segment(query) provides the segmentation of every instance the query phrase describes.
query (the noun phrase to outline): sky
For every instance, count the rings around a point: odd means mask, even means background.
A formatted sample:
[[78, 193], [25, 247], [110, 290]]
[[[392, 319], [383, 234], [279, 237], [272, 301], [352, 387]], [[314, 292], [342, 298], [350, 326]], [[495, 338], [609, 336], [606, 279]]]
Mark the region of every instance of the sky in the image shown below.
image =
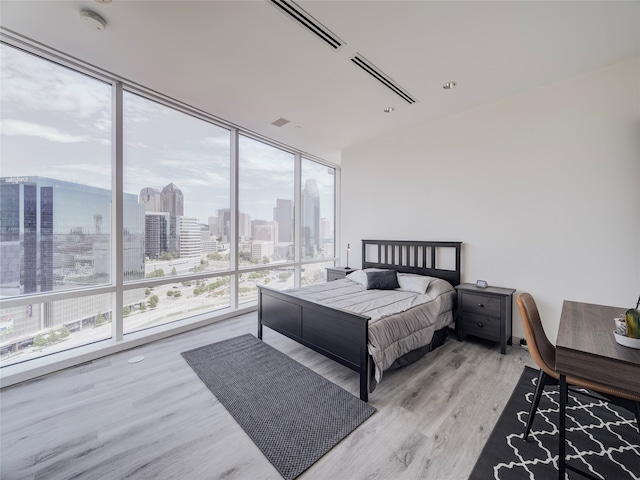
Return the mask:
[[[1, 59], [0, 96], [0, 176], [42, 176], [110, 189], [112, 180], [111, 155], [111, 85], [2, 44], [0, 48]], [[169, 108], [129, 92], [124, 93], [124, 191], [137, 196], [143, 188], [150, 187], [160, 190], [172, 182], [184, 193], [185, 215], [199, 218], [200, 223], [207, 223], [208, 216], [217, 216], [217, 209], [229, 208], [230, 184], [230, 132], [224, 128]], [[249, 214], [251, 219], [273, 220], [273, 209], [278, 198], [294, 200], [294, 155], [241, 135], [239, 149], [239, 182], [240, 212]], [[315, 162], [303, 161], [303, 189], [305, 177], [317, 179], [321, 200], [321, 216], [333, 220], [333, 189], [335, 176], [328, 173], [331, 169]]]

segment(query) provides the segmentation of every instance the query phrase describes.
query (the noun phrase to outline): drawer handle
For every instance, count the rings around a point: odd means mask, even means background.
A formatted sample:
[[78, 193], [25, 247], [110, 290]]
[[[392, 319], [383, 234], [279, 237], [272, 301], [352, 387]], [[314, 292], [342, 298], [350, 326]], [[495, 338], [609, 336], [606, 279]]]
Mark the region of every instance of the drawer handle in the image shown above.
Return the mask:
[[485, 326], [484, 325], [482, 322], [478, 322], [478, 326], [481, 327]]

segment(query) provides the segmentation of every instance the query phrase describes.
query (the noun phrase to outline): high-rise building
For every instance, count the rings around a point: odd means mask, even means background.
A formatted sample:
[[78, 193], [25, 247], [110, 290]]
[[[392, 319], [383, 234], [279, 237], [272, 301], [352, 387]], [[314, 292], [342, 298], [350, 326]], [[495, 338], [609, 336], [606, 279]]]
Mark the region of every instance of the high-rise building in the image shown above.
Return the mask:
[[239, 218], [238, 233], [241, 241], [250, 239], [252, 233], [251, 230], [251, 218], [248, 214], [240, 213]]
[[332, 236], [332, 223], [328, 218], [324, 217], [323, 216], [320, 220], [320, 237], [324, 238], [328, 238]]
[[261, 260], [265, 257], [270, 258], [274, 255], [274, 243], [269, 241], [253, 241], [250, 246], [251, 250], [251, 257], [254, 259]]
[[218, 233], [218, 217], [215, 217], [212, 216], [208, 217], [208, 226], [211, 237], [212, 236], [217, 238], [219, 234]]
[[198, 223], [197, 218], [181, 216], [178, 220], [179, 253], [181, 258], [198, 257], [202, 254], [202, 248], [200, 230], [200, 226]]
[[218, 231], [218, 235], [220, 238], [222, 243], [227, 243], [230, 239], [230, 220], [231, 210], [228, 208], [218, 210], [218, 219], [217, 223]]
[[276, 199], [276, 207], [274, 213], [274, 219], [278, 225], [278, 236], [279, 242], [287, 243], [293, 241], [293, 229], [294, 225], [293, 218], [293, 201], [284, 199]]
[[[111, 190], [98, 188], [44, 177], [0, 177], [0, 254], [3, 268], [0, 277], [0, 295], [43, 292], [72, 287], [106, 283], [110, 281], [110, 225], [112, 198]], [[124, 194], [124, 263], [125, 279], [143, 278], [144, 243], [144, 207], [139, 204], [135, 195]]]
[[139, 203], [144, 205], [145, 212], [159, 212], [163, 211], [162, 196], [159, 190], [149, 187], [147, 187], [142, 189], [139, 195]]
[[302, 217], [301, 221], [302, 233], [302, 250], [305, 256], [312, 257], [316, 254], [320, 247], [320, 200], [318, 187], [316, 179], [307, 179], [305, 183], [305, 187], [302, 193], [302, 207], [301, 211]]
[[269, 241], [278, 244], [278, 226], [277, 222], [266, 222], [263, 224], [253, 226], [253, 239], [260, 241]]
[[[91, 285], [105, 284], [111, 281], [111, 220], [112, 191], [108, 190], [44, 177], [0, 177], [0, 253], [2, 268], [0, 272], [0, 297], [60, 290]], [[4, 342], [41, 329], [64, 324], [72, 330], [88, 323], [99, 313], [111, 311], [111, 295], [105, 294], [32, 304], [29, 308], [16, 307], [9, 312], [15, 329], [9, 334], [2, 337]], [[124, 222], [123, 255], [125, 280], [144, 278], [144, 206], [138, 203], [137, 195], [124, 194]]]
[[184, 200], [182, 191], [173, 183], [171, 183], [164, 187], [161, 193], [162, 201], [162, 209], [159, 211], [167, 212], [174, 216], [184, 216]]
[[178, 232], [177, 221], [178, 217], [170, 215], [168, 212], [149, 212], [145, 214], [145, 255], [151, 259], [157, 259], [161, 257], [163, 253], [179, 254], [179, 243], [177, 233]]

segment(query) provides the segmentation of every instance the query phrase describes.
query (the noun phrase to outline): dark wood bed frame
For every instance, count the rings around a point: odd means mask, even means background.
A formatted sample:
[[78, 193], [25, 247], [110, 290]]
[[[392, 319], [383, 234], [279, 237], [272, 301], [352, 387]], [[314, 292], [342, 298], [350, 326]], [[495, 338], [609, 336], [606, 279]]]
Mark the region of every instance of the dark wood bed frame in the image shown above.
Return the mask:
[[[367, 351], [369, 317], [322, 305], [292, 296], [283, 291], [274, 290], [265, 286], [259, 286], [258, 338], [262, 339], [264, 325], [359, 373], [360, 379], [360, 397], [364, 402], [368, 401], [369, 383], [372, 365]], [[445, 279], [454, 286], [460, 284], [461, 242], [398, 241], [376, 240], [362, 240], [362, 268], [379, 268], [392, 269], [405, 273], [414, 273]], [[450, 261], [454, 262], [453, 270], [437, 268], [442, 253], [448, 249], [453, 249], [454, 257]]]

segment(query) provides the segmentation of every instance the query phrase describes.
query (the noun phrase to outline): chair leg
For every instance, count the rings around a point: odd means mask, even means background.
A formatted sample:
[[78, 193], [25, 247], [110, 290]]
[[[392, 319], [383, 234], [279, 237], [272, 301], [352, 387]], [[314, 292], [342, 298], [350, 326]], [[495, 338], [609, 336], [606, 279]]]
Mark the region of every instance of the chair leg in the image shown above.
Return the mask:
[[533, 399], [528, 418], [526, 427], [523, 438], [526, 442], [527, 441], [533, 422], [543, 391], [544, 387], [549, 381], [548, 375], [541, 369], [539, 372], [536, 388]]

